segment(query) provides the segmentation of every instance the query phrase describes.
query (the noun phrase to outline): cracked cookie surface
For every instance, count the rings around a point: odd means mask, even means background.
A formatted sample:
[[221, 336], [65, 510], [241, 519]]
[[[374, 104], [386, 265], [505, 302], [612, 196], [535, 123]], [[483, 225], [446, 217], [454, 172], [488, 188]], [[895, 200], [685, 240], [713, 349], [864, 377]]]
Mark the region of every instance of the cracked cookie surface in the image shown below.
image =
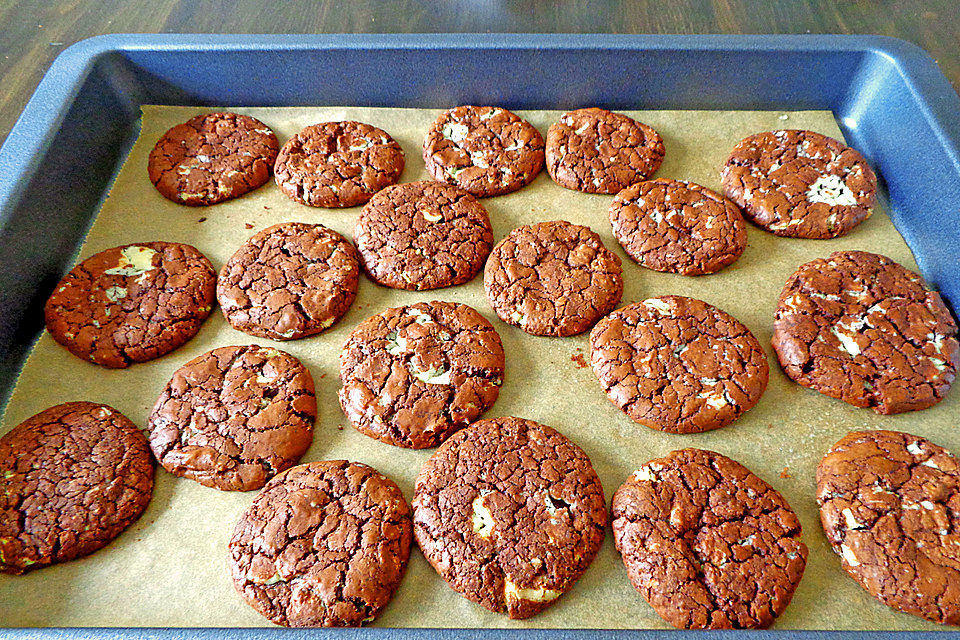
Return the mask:
[[217, 348], [190, 361], [177, 370], [164, 389], [149, 418], [150, 444], [157, 459], [166, 470], [175, 475], [192, 479], [205, 486], [226, 490], [246, 491], [261, 488], [270, 477], [294, 465], [310, 447], [317, 412], [313, 379], [308, 370], [293, 356], [279, 350], [250, 345]]
[[212, 310], [217, 275], [207, 258], [191, 245], [163, 242], [149, 242], [111, 248], [87, 258], [71, 270], [58, 284], [45, 305], [45, 324], [53, 338], [78, 357], [109, 368], [125, 368], [134, 363], [155, 359], [179, 347], [195, 335]]
[[802, 576], [809, 551], [802, 541], [799, 520], [782, 495], [739, 463], [717, 453], [698, 449], [684, 449], [644, 464], [613, 494], [612, 511], [614, 539], [632, 584], [662, 618], [679, 629], [740, 629], [767, 628], [786, 609]]
[[920, 277], [887, 257], [867, 252], [845, 251], [804, 264], [790, 277], [780, 296], [774, 323], [773, 345], [785, 374], [801, 385], [859, 407], [869, 407], [878, 413], [889, 414], [926, 408], [941, 401], [953, 383], [960, 360], [956, 325], [939, 294], [926, 288]]
[[225, 263], [217, 281], [217, 297], [225, 317], [235, 329], [255, 336], [279, 340], [293, 340], [316, 334], [330, 327], [347, 312], [357, 294], [359, 278], [359, 257], [353, 245], [338, 233], [322, 225], [289, 222], [272, 226], [254, 235]]
[[462, 284], [473, 279], [483, 266], [493, 244], [493, 234], [488, 214], [476, 198], [458, 187], [431, 181], [422, 181], [387, 187], [372, 198], [363, 209], [356, 223], [355, 240], [366, 271], [375, 282], [393, 288], [415, 290], [427, 290]]
[[597, 108], [586, 108], [567, 112], [548, 129], [545, 154], [547, 171], [556, 183], [566, 188], [588, 193], [613, 194], [639, 181], [646, 180], [655, 173], [663, 161], [665, 150], [661, 136], [652, 128], [625, 115]]
[[504, 374], [504, 352], [500, 338], [491, 323], [468, 305], [435, 301], [389, 309], [362, 322], [349, 337], [340, 356], [340, 374], [343, 385], [339, 392], [339, 400], [345, 415], [360, 432], [389, 444], [413, 448], [435, 447], [452, 434], [478, 419], [497, 399]]
[[528, 618], [554, 603], [585, 572], [603, 542], [607, 513], [601, 484], [586, 454], [578, 446], [553, 429], [529, 420], [507, 417], [479, 421], [451, 436], [423, 466], [417, 477], [413, 504], [414, 535], [427, 560], [455, 591], [490, 610], [517, 619]]
[[406, 569], [412, 535], [409, 508], [397, 484], [367, 465], [339, 460], [299, 464], [270, 480], [239, 520], [229, 543], [231, 573], [235, 587], [249, 605], [276, 624], [291, 627], [336, 627], [357, 626], [372, 621], [389, 602]]
[[154, 466], [147, 439], [130, 420], [109, 406], [88, 402], [69, 402], [49, 408], [28, 419], [0, 438], [0, 572], [18, 574], [81, 557], [101, 549], [139, 518], [149, 503], [153, 488]]
[[533, 335], [565, 337], [583, 333], [619, 303], [623, 290], [621, 259], [604, 246], [599, 236], [589, 228], [564, 221], [550, 221], [516, 228], [493, 249], [484, 270], [484, 286], [488, 300], [500, 319]]
[[734, 262], [741, 256], [747, 245], [746, 225], [739, 209], [732, 201], [695, 183], [665, 179], [656, 179], [631, 185], [617, 194], [609, 209], [609, 216], [615, 237], [628, 255], [640, 264], [653, 270], [690, 275], [713, 273]]
[[544, 140], [538, 130], [520, 117], [503, 108], [484, 106], [459, 106], [442, 113], [429, 129], [423, 142], [423, 155], [427, 171], [435, 180], [459, 186], [475, 196], [482, 197], [501, 195], [515, 191], [530, 183], [541, 170], [544, 162]]
[[840, 555], [843, 569], [879, 601], [897, 610], [943, 624], [960, 625], [960, 464], [950, 452], [922, 438], [897, 431], [865, 431], [850, 433], [831, 447], [817, 468], [817, 496], [823, 528], [835, 552]]
[[309, 206], [330, 208], [351, 207], [365, 203], [379, 190], [398, 181], [405, 165], [403, 149], [388, 133], [374, 126], [354, 121], [322, 123], [306, 127], [283, 145], [275, 163], [275, 180], [281, 191], [293, 200]]
[[610, 401], [636, 422], [656, 429], [673, 433], [695, 433], [727, 426], [758, 402], [767, 385], [769, 373], [766, 357], [759, 343], [747, 327], [728, 314], [702, 301], [681, 296], [662, 296], [635, 303], [614, 311], [598, 323], [591, 332], [591, 365]]
[[163, 196], [179, 204], [194, 206], [210, 205], [240, 196], [259, 187], [268, 181], [278, 153], [279, 143], [273, 131], [263, 123], [252, 117], [225, 112], [200, 115], [170, 129], [160, 139], [148, 157], [148, 177]]
[[836, 140], [810, 131], [798, 130], [780, 130], [756, 134], [744, 139], [734, 148], [721, 173], [723, 192], [742, 208], [745, 216], [759, 226], [779, 236], [816, 239], [832, 238], [844, 235], [870, 216], [876, 199], [877, 179], [872, 169], [860, 153]]

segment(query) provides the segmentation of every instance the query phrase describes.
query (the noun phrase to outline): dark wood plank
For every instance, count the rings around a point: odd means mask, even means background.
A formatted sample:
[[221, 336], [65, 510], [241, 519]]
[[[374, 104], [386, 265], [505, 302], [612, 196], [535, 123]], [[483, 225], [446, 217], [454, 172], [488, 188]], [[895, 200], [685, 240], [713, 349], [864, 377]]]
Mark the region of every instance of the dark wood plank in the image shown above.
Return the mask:
[[0, 0], [0, 143], [4, 139], [53, 59], [67, 46], [92, 35], [111, 33], [308, 33], [463, 32], [668, 33], [833, 33], [880, 34], [907, 39], [930, 52], [956, 89], [960, 90], [960, 23], [959, 0], [679, 0], [674, 2], [617, 0], [387, 0], [380, 1], [336, 0], [97, 0]]

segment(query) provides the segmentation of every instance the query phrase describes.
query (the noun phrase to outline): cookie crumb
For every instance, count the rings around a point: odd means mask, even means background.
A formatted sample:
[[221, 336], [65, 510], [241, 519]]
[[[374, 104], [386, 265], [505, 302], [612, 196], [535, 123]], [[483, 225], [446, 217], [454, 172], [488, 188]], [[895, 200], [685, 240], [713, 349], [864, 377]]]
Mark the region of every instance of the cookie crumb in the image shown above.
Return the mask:
[[253, 229], [254, 227], [255, 226], [251, 223], [245, 223], [245, 228], [248, 229]]
[[207, 219], [206, 217], [202, 217], [198, 219], [198, 223], [202, 223], [206, 221]]
[[782, 471], [780, 472], [779, 477], [782, 479], [787, 479], [792, 478], [792, 476], [789, 472], [789, 467], [784, 467]]
[[584, 358], [582, 353], [574, 353], [571, 357], [571, 359], [579, 369], [586, 368], [588, 365]]

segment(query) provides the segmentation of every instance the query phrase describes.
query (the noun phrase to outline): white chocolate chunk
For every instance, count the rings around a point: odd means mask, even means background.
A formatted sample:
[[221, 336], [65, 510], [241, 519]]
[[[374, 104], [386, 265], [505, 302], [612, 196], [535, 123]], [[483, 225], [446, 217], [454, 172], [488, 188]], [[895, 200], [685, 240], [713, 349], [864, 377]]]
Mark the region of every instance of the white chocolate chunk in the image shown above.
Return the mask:
[[426, 212], [422, 212], [424, 219], [432, 223], [440, 222], [443, 218], [442, 214], [438, 213], [435, 214]]
[[588, 122], [582, 125], [579, 129], [575, 130], [575, 134], [578, 135], [582, 135], [586, 130], [590, 128], [590, 123]]
[[811, 186], [806, 193], [807, 200], [812, 203], [824, 203], [830, 206], [854, 206], [858, 203], [853, 192], [843, 181], [841, 177], [832, 174], [819, 177]]
[[495, 521], [491, 513], [484, 503], [484, 497], [487, 493], [481, 492], [481, 495], [476, 498], [472, 504], [473, 512], [472, 519], [474, 532], [482, 538], [487, 539], [491, 536], [495, 525]]
[[668, 302], [658, 298], [651, 298], [640, 302], [643, 306], [654, 310], [660, 313], [666, 314], [670, 314], [670, 307]]
[[521, 140], [518, 140], [503, 148], [506, 151], [512, 151], [522, 149], [525, 143]]
[[448, 370], [437, 369], [431, 368], [425, 371], [419, 371], [410, 366], [409, 370], [416, 378], [427, 384], [447, 385], [451, 384], [450, 377], [450, 371]]
[[932, 459], [928, 459], [922, 463], [922, 466], [926, 466], [935, 469], [940, 470], [940, 468]]
[[405, 314], [408, 315], [413, 316], [418, 324], [424, 325], [433, 322], [431, 316], [417, 309], [408, 309]]
[[539, 588], [521, 588], [509, 580], [505, 580], [504, 587], [504, 595], [506, 599], [515, 601], [524, 600], [535, 602], [548, 602], [556, 599], [561, 595], [561, 591]]
[[854, 338], [845, 333], [838, 331], [836, 327], [832, 327], [831, 332], [837, 337], [841, 344], [841, 349], [853, 356], [860, 355], [861, 351], [859, 346]]
[[407, 349], [407, 339], [398, 335], [397, 332], [392, 332], [387, 336], [388, 344], [386, 350], [392, 355], [398, 355]]
[[908, 452], [914, 455], [923, 455], [924, 451], [919, 442], [910, 442], [906, 447]]
[[857, 529], [862, 525], [856, 520], [850, 508], [844, 508], [841, 513], [844, 517], [846, 525], [848, 529]]
[[106, 289], [105, 294], [108, 299], [113, 302], [116, 302], [121, 299], [127, 297], [128, 293], [126, 288], [113, 286]]
[[104, 273], [110, 275], [138, 276], [156, 269], [152, 264], [152, 259], [156, 255], [156, 251], [147, 247], [139, 246], [131, 246], [124, 248], [121, 252], [121, 256], [117, 267], [105, 270]]
[[469, 133], [469, 128], [462, 123], [450, 122], [443, 125], [442, 130], [442, 134], [444, 138], [456, 143], [462, 142], [466, 138]]
[[633, 479], [636, 481], [647, 481], [652, 482], [657, 480], [652, 470], [648, 467], [642, 467], [633, 474]]
[[841, 546], [841, 554], [844, 559], [851, 567], [855, 567], [861, 564], [852, 551], [847, 545], [843, 544]]

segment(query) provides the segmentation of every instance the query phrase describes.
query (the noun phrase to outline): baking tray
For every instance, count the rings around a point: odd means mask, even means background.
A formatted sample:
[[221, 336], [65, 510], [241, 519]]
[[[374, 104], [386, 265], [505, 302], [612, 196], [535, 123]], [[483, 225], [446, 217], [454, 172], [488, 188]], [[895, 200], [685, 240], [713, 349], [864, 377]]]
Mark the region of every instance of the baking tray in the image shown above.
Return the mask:
[[[960, 302], [960, 214], [960, 99], [926, 53], [904, 41], [872, 36], [708, 36], [458, 35], [346, 35], [304, 36], [118, 35], [91, 38], [69, 48], [56, 59], [0, 150], [0, 389], [6, 399], [30, 345], [42, 329], [42, 304], [69, 265], [136, 133], [141, 104], [268, 106], [341, 105], [439, 108], [464, 103], [499, 104], [511, 109], [565, 109], [594, 104], [613, 109], [830, 109], [849, 143], [859, 149], [884, 178], [893, 221], [913, 251], [924, 277], [939, 289], [955, 314]], [[283, 633], [287, 637], [326, 635], [359, 638], [479, 638], [495, 640], [518, 632], [539, 640], [612, 638], [610, 631], [407, 630], [374, 628], [356, 630], [90, 629], [2, 630], [0, 636], [19, 638], [195, 637], [200, 638], [250, 638]], [[769, 638], [821, 638], [834, 632], [762, 631]], [[640, 630], [615, 632], [637, 640], [678, 633]], [[751, 633], [684, 632], [686, 638], [743, 637]], [[892, 638], [895, 633], [847, 633], [850, 638]], [[938, 632], [923, 632], [909, 637], [942, 637]]]

